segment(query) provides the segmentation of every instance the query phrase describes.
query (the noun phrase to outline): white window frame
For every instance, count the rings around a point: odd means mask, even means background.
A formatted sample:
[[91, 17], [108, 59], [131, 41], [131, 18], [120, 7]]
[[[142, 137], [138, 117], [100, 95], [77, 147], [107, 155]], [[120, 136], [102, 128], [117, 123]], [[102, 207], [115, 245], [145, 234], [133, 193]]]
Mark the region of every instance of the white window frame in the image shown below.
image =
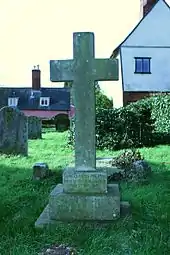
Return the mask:
[[8, 100], [8, 106], [11, 107], [16, 107], [18, 104], [18, 99], [20, 98], [16, 97], [9, 97]]
[[40, 106], [49, 106], [50, 100], [50, 98], [48, 97], [40, 97]]

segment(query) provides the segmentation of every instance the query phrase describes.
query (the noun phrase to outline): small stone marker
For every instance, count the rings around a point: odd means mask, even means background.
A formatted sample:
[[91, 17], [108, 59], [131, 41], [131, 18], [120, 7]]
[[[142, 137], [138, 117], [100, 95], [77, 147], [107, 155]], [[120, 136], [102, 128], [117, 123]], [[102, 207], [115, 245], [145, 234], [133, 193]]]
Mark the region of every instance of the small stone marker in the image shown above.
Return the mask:
[[51, 81], [55, 82], [58, 81], [62, 82], [69, 81], [73, 81], [73, 89], [75, 109], [75, 168], [69, 168], [64, 171], [63, 176], [63, 184], [58, 184], [54, 190], [50, 193], [49, 203], [34, 225], [37, 227], [42, 227], [61, 220], [65, 221], [80, 220], [96, 220], [100, 221], [105, 220], [111, 221], [119, 218], [121, 205], [119, 188], [117, 184], [111, 185], [107, 185], [107, 171], [96, 171], [95, 126], [95, 89], [94, 82], [98, 80], [102, 81], [107, 80], [118, 80], [118, 60], [114, 59], [94, 59], [94, 33], [73, 33], [73, 50], [74, 60], [68, 60], [50, 61], [50, 73]]
[[0, 153], [11, 155], [13, 154], [16, 155], [22, 155], [27, 156], [28, 152], [28, 127], [27, 118], [23, 113], [18, 110], [11, 107], [3, 107], [0, 111]]
[[36, 180], [36, 181], [45, 179], [46, 178], [50, 176], [51, 175], [51, 171], [46, 163], [35, 163], [33, 167], [33, 173], [32, 180]]
[[42, 123], [41, 119], [35, 116], [29, 116], [28, 119], [28, 139], [41, 139], [42, 137]]

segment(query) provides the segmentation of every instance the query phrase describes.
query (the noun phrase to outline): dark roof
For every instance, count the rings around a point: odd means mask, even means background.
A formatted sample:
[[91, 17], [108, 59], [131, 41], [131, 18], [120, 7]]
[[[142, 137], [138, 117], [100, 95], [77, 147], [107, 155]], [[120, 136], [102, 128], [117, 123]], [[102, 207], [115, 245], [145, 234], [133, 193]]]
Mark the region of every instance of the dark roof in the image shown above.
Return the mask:
[[[8, 105], [8, 98], [11, 97], [15, 97], [19, 98], [17, 108], [21, 110], [58, 110], [56, 111], [61, 110], [65, 111], [70, 110], [70, 89], [68, 88], [41, 88], [40, 91], [35, 91], [31, 89], [33, 88], [21, 87], [22, 88], [16, 87], [0, 87], [0, 108], [1, 108], [6, 105]], [[50, 102], [49, 106], [40, 106], [39, 101], [40, 101], [40, 97], [50, 97]]]
[[[131, 35], [138, 27], [141, 23], [146, 17], [150, 13], [160, 0], [158, 0], [153, 6], [153, 8], [142, 18], [134, 28], [122, 42], [114, 49], [110, 57], [110, 58], [114, 58], [117, 57], [118, 54], [121, 46]], [[170, 8], [168, 4], [167, 4], [165, 0], [161, 0], [168, 6], [166, 7]]]

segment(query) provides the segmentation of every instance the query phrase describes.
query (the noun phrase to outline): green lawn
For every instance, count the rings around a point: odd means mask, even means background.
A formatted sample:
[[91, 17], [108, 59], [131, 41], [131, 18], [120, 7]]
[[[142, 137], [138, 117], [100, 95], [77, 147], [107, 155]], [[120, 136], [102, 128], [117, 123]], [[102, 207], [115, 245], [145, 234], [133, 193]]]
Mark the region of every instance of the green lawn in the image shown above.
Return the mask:
[[[38, 254], [44, 246], [56, 243], [65, 243], [75, 247], [79, 250], [81, 255], [106, 255], [119, 254], [126, 255], [130, 254], [147, 255], [155, 255], [170, 254], [170, 146], [159, 146], [155, 148], [147, 148], [141, 149], [142, 154], [150, 163], [154, 172], [150, 184], [143, 186], [139, 186], [132, 184], [122, 184], [121, 187], [123, 200], [128, 200], [132, 205], [132, 212], [133, 216], [132, 220], [121, 219], [115, 223], [111, 223], [107, 228], [95, 228], [91, 226], [80, 223], [70, 224], [59, 224], [55, 232], [35, 230], [34, 223], [44, 208], [48, 201], [48, 196], [51, 190], [57, 183], [61, 182], [61, 174], [62, 168], [68, 164], [73, 156], [73, 151], [67, 147], [66, 142], [67, 133], [58, 133], [52, 132], [43, 134], [43, 140], [29, 141], [29, 157], [0, 157], [0, 254], [5, 255], [28, 255]], [[32, 167], [35, 162], [44, 162], [48, 163], [50, 168], [56, 172], [56, 176], [44, 181], [40, 183], [35, 183], [31, 181], [32, 171]], [[106, 151], [97, 153], [98, 156], [113, 156], [112, 152]]]

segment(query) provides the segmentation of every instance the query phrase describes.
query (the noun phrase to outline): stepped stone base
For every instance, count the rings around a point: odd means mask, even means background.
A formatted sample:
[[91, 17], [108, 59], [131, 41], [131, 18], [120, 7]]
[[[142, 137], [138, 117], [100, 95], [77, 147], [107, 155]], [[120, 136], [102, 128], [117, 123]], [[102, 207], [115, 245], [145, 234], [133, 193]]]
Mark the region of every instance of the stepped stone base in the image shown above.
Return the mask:
[[58, 222], [90, 221], [105, 222], [114, 221], [120, 217], [122, 213], [123, 216], [128, 215], [129, 210], [129, 202], [120, 202], [120, 195], [119, 188], [118, 184], [107, 184], [107, 171], [78, 171], [73, 168], [67, 168], [63, 173], [63, 184], [58, 184], [52, 191], [49, 197], [49, 203], [35, 223], [35, 227], [40, 228], [44, 226], [54, 225]]
[[[125, 217], [130, 215], [130, 205], [128, 202], [120, 201], [120, 197], [119, 192], [118, 185], [108, 185], [108, 194], [101, 196], [86, 196], [67, 194], [63, 193], [63, 187], [60, 183], [50, 194], [50, 201], [41, 214], [35, 223], [35, 228], [40, 228], [49, 227], [53, 225], [57, 225], [58, 222], [63, 222], [86, 221], [94, 221], [103, 223], [113, 221], [119, 218], [120, 216]], [[80, 203], [76, 204], [74, 200], [76, 196]], [[78, 211], [80, 207], [82, 211]], [[85, 204], [86, 208], [82, 206]], [[63, 202], [62, 198], [65, 197]], [[68, 200], [72, 197], [70, 201]]]
[[50, 194], [49, 203], [50, 208], [49, 210], [50, 218], [56, 220], [95, 220], [112, 220], [116, 219], [120, 217], [120, 197], [119, 188], [117, 184], [112, 185], [108, 185], [108, 190], [107, 194], [92, 194], [94, 195], [65, 193], [63, 191], [63, 185], [59, 184]]
[[[49, 204], [48, 204], [43, 211], [39, 217], [36, 221], [35, 223], [35, 227], [38, 229], [48, 228], [52, 226], [56, 226], [59, 222], [64, 222], [62, 221], [54, 220], [50, 218], [49, 209]], [[131, 217], [130, 209], [130, 205], [129, 202], [126, 202], [122, 201], [124, 202], [120, 202], [120, 212], [121, 212], [120, 216], [123, 217]], [[96, 222], [100, 224], [104, 223], [104, 224], [109, 222], [110, 223], [112, 221], [85, 221], [88, 222]], [[69, 223], [74, 222], [70, 220], [66, 221], [63, 221]], [[78, 221], [79, 220], [75, 221], [78, 222]]]

